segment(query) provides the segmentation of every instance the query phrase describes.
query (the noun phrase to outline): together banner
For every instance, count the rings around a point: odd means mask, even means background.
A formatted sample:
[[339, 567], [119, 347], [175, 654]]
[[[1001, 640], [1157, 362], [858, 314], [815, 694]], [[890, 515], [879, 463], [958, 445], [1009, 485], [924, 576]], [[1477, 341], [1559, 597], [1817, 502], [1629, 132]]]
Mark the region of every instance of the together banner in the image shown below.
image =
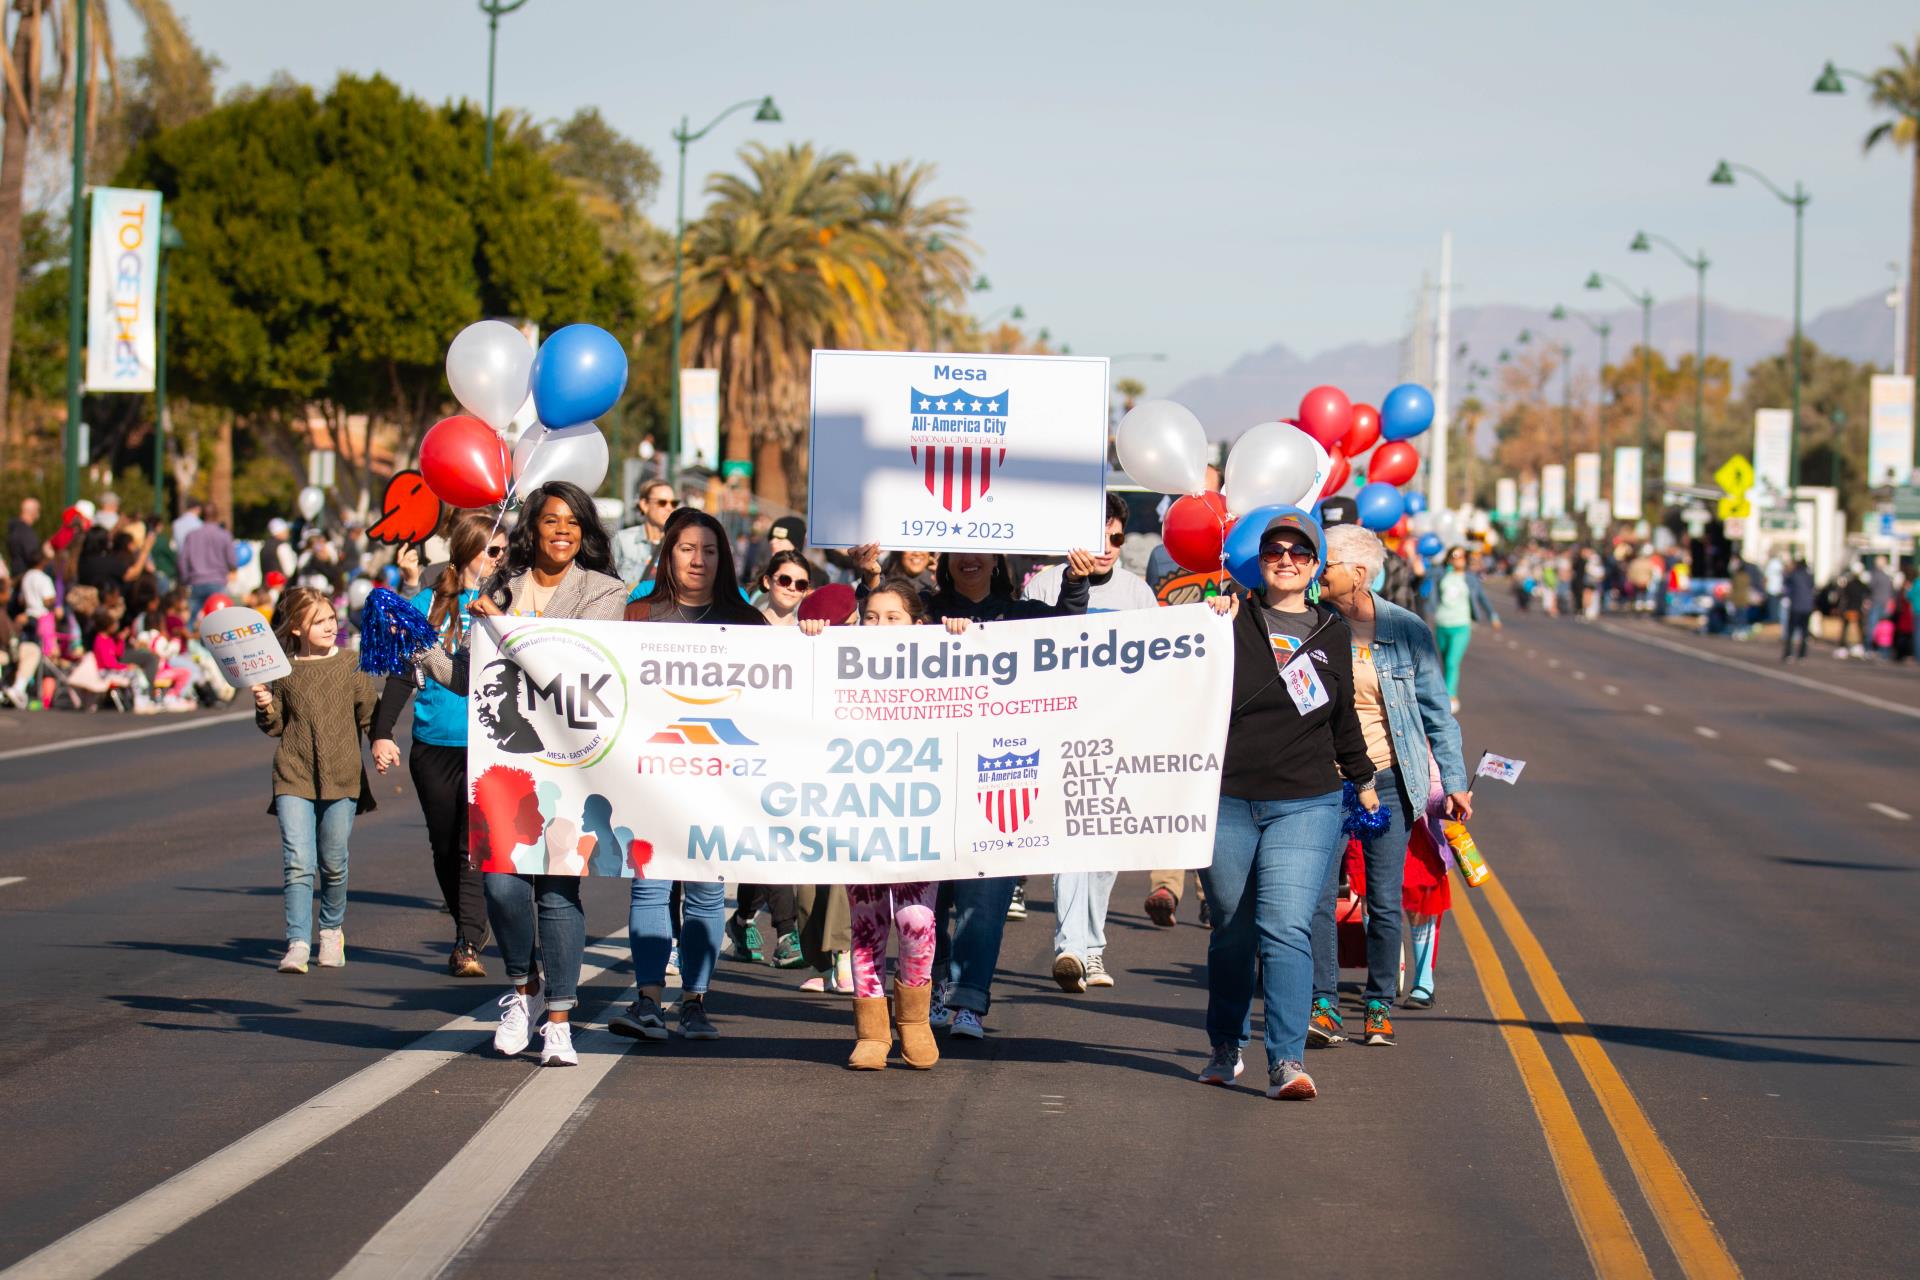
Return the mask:
[[833, 628], [814, 638], [793, 629], [487, 618], [472, 627], [469, 708], [470, 841], [474, 861], [483, 871], [762, 883], [880, 883], [1074, 871], [1199, 867], [1210, 864], [1231, 692], [1231, 625], [1202, 604], [1155, 610], [976, 625], [957, 638], [940, 627]]

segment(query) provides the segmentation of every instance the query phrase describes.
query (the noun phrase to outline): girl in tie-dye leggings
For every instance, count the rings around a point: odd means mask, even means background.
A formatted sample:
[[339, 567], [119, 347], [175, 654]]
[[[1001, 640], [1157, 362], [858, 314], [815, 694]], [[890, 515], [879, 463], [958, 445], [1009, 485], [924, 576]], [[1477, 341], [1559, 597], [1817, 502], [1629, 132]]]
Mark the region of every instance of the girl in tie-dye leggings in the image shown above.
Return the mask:
[[[900, 960], [892, 998], [893, 1025], [900, 1035], [902, 1059], [913, 1068], [928, 1069], [938, 1061], [938, 1050], [929, 1021], [932, 990], [931, 975], [935, 945], [934, 904], [938, 885], [933, 882], [849, 886], [856, 1045], [847, 1065], [854, 1070], [874, 1070], [886, 1067], [892, 1043], [883, 977], [890, 929], [898, 929]], [[864, 626], [916, 625], [926, 620], [920, 593], [910, 582], [893, 578], [872, 588], [860, 612]], [[808, 618], [802, 604], [800, 628], [807, 635], [820, 635], [823, 623]], [[878, 574], [878, 549], [856, 547], [855, 558], [871, 560], [873, 574]]]

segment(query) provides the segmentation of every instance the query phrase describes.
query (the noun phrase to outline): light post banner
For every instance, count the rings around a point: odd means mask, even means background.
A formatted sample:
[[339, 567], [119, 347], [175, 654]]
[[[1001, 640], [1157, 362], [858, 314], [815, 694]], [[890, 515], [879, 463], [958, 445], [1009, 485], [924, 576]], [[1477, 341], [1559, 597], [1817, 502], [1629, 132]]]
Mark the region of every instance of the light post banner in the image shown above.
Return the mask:
[[681, 424], [678, 462], [680, 466], [700, 466], [718, 471], [721, 460], [719, 390], [719, 373], [717, 369], [683, 368], [680, 373], [681, 409]]
[[1598, 452], [1577, 453], [1574, 460], [1574, 509], [1586, 513], [1600, 499], [1601, 489], [1602, 459]]
[[1567, 514], [1566, 497], [1566, 468], [1561, 464], [1548, 464], [1543, 467], [1541, 485], [1541, 516], [1549, 519], [1562, 517]]
[[98, 187], [92, 189], [87, 316], [87, 349], [85, 390], [93, 392], [153, 392], [157, 355], [155, 312], [161, 230], [162, 195], [159, 191]]
[[1663, 483], [1674, 486], [1693, 486], [1696, 482], [1696, 433], [1692, 431], [1671, 430], [1664, 436]]
[[1868, 451], [1868, 484], [1873, 487], [1906, 484], [1914, 468], [1914, 378], [1909, 375], [1874, 375], [1870, 381], [1870, 409]]
[[1621, 446], [1615, 447], [1612, 496], [1614, 516], [1619, 519], [1639, 520], [1643, 513], [1643, 458], [1640, 446]]
[[845, 548], [874, 540], [887, 548], [1049, 554], [1099, 546], [1105, 527], [1108, 361], [1104, 358], [834, 351], [813, 352], [810, 457], [810, 539], [816, 546]]
[[1789, 490], [1792, 416], [1790, 410], [1763, 408], [1755, 411], [1755, 429], [1752, 461], [1756, 483], [1785, 495]]
[[1523, 519], [1538, 519], [1541, 512], [1540, 487], [1538, 479], [1529, 479], [1522, 483], [1519, 496], [1518, 513]]
[[1518, 512], [1518, 485], [1513, 477], [1501, 477], [1496, 479], [1495, 514], [1504, 517], [1510, 517]]
[[941, 628], [832, 628], [816, 638], [788, 629], [506, 619], [475, 620], [469, 669], [470, 841], [474, 863], [485, 871], [761, 883], [884, 883], [1073, 871], [1205, 866], [1210, 864], [1232, 685], [1231, 623], [1202, 604], [974, 627], [956, 638]]

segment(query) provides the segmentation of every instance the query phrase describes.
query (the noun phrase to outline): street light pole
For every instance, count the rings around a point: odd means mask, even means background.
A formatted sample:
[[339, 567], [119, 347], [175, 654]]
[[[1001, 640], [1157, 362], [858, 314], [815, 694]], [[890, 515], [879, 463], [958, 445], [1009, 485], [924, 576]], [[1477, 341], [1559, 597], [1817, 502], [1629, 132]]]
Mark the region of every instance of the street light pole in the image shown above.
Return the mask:
[[1612, 283], [1641, 308], [1643, 321], [1643, 337], [1641, 353], [1642, 390], [1640, 424], [1640, 440], [1642, 465], [1646, 467], [1651, 447], [1650, 414], [1651, 331], [1651, 315], [1654, 299], [1650, 291], [1637, 293], [1618, 278], [1598, 272], [1591, 272], [1584, 286], [1589, 290], [1601, 290], [1605, 283]]
[[484, 158], [484, 170], [490, 176], [493, 170], [495, 101], [495, 66], [497, 46], [497, 35], [500, 18], [521, 8], [528, 0], [478, 0], [480, 10], [489, 17], [489, 46]]
[[79, 475], [81, 464], [81, 400], [86, 286], [85, 159], [89, 57], [87, 41], [87, 2], [73, 6], [75, 43], [75, 86], [70, 204], [70, 229], [67, 378], [66, 382], [67, 404], [64, 493], [66, 505], [70, 506], [79, 498]]
[[165, 514], [165, 477], [167, 444], [170, 426], [167, 395], [168, 331], [167, 300], [170, 251], [183, 247], [184, 241], [175, 227], [171, 212], [163, 207], [159, 245], [156, 296], [155, 439], [153, 461], [153, 511]]
[[770, 95], [737, 103], [723, 111], [698, 132], [689, 132], [689, 119], [683, 115], [680, 126], [670, 134], [678, 145], [678, 160], [674, 268], [669, 369], [671, 404], [666, 472], [669, 483], [676, 477], [682, 426], [680, 374], [683, 321], [683, 268], [685, 229], [685, 185], [687, 148], [689, 144], [702, 138], [727, 117], [749, 106], [757, 106], [755, 121], [777, 123], [781, 116]]
[[1706, 273], [1710, 263], [1703, 248], [1696, 256], [1690, 256], [1673, 241], [1657, 234], [1638, 231], [1629, 247], [1632, 252], [1650, 252], [1651, 244], [1656, 242], [1666, 247], [1696, 273], [1696, 350], [1695, 389], [1696, 408], [1695, 421], [1695, 478], [1704, 473], [1704, 436], [1705, 287]]
[[1606, 447], [1604, 415], [1605, 407], [1605, 370], [1607, 366], [1611, 323], [1603, 319], [1597, 320], [1583, 313], [1558, 304], [1549, 315], [1552, 320], [1564, 320], [1570, 316], [1577, 318], [1598, 335], [1600, 352], [1600, 368], [1596, 391], [1596, 445], [1599, 451], [1604, 454]]
[[1811, 198], [1799, 181], [1795, 181], [1793, 193], [1789, 194], [1757, 170], [1745, 165], [1727, 162], [1723, 158], [1709, 177], [1709, 185], [1734, 186], [1734, 171], [1743, 172], [1755, 178], [1777, 198], [1793, 208], [1795, 219], [1793, 311], [1793, 326], [1790, 356], [1791, 378], [1791, 407], [1789, 433], [1789, 492], [1796, 490], [1799, 484], [1800, 464], [1798, 445], [1802, 376], [1801, 362], [1803, 271], [1803, 235], [1804, 211]]

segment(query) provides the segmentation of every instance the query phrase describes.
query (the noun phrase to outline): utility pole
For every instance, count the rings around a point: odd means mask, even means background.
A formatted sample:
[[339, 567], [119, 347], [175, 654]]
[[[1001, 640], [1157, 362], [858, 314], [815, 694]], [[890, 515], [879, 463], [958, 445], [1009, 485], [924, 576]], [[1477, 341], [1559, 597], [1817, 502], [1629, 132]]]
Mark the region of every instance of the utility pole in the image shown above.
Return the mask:
[[85, 336], [86, 271], [88, 239], [86, 235], [85, 157], [89, 58], [87, 39], [88, 2], [73, 6], [75, 42], [75, 80], [70, 207], [70, 276], [68, 306], [67, 413], [65, 440], [65, 504], [70, 506], [79, 498], [79, 471], [84, 460], [81, 456], [82, 352]]
[[1450, 374], [1452, 362], [1450, 331], [1451, 255], [1451, 233], [1449, 229], [1442, 234], [1440, 273], [1434, 343], [1434, 417], [1427, 454], [1428, 476], [1428, 501], [1430, 510], [1437, 512], [1448, 508], [1448, 455], [1450, 424]]

